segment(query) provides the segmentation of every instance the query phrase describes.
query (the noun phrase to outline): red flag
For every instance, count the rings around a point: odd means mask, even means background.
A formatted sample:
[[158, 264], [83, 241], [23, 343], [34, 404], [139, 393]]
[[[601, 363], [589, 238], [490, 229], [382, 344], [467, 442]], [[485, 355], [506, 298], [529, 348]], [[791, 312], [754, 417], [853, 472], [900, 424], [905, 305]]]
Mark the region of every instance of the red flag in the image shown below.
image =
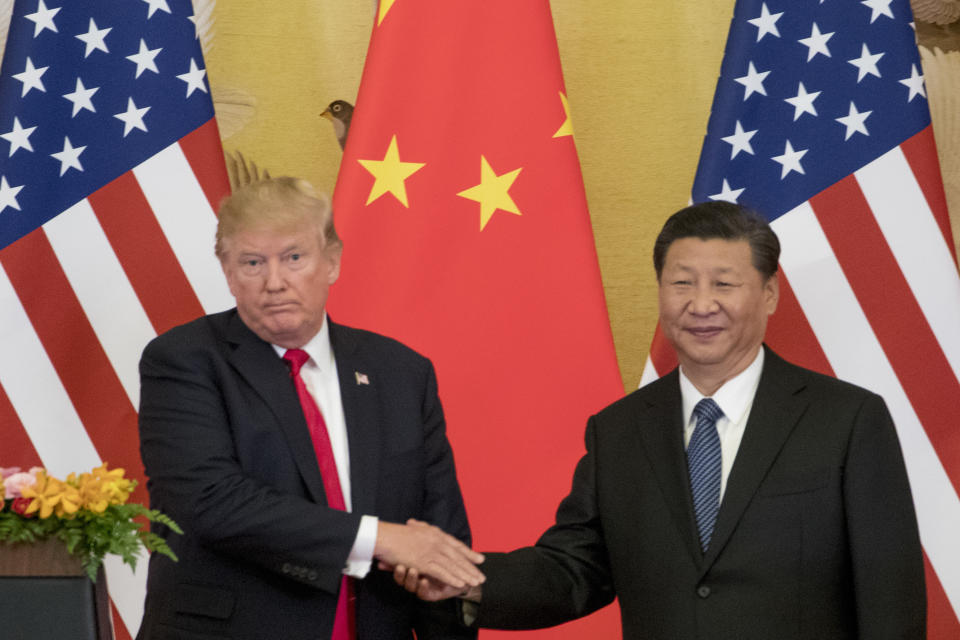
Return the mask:
[[[960, 284], [909, 4], [906, 0], [881, 3], [766, 4], [761, 0], [739, 0], [735, 9], [722, 70], [694, 186], [694, 200], [725, 199], [756, 207], [770, 220], [782, 243], [780, 308], [771, 320], [766, 339], [772, 348], [794, 362], [858, 384], [883, 395], [894, 418], [909, 475], [927, 564], [928, 634], [931, 640], [960, 638], [960, 552], [960, 430], [956, 427], [960, 398]], [[658, 331], [644, 381], [673, 368], [677, 360]]]
[[[212, 249], [216, 204], [229, 188], [190, 1], [172, 0], [160, 3], [85, 2], [47, 8], [43, 2], [16, 2], [0, 73], [0, 386], [0, 466], [44, 466], [59, 478], [106, 463], [140, 482], [133, 499], [148, 501], [137, 435], [140, 351], [151, 338], [175, 325], [233, 304]], [[105, 568], [113, 606], [115, 633], [120, 640], [136, 635], [142, 615], [147, 563], [142, 557], [135, 574], [116, 557], [108, 555]]]
[[[587, 417], [622, 394], [548, 1], [435, 2], [405, 0], [380, 4], [334, 198], [337, 223], [345, 244], [342, 274], [329, 303], [335, 320], [393, 335], [431, 358], [437, 367], [442, 399], [477, 549], [507, 550], [532, 543], [552, 521], [556, 506], [568, 490], [574, 466], [583, 451], [583, 431]], [[610, 637], [620, 634], [616, 612], [611, 609], [589, 620], [544, 633], [544, 637]]]

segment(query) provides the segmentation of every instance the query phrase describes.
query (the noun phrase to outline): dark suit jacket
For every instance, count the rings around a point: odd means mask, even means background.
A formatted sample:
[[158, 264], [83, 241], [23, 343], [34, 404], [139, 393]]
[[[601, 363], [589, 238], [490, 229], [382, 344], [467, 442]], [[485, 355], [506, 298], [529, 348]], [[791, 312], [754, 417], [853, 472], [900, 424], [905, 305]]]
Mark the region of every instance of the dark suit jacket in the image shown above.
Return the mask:
[[[152, 507], [167, 513], [185, 529], [183, 537], [163, 532], [180, 561], [151, 557], [144, 619], [139, 637], [164, 640], [214, 638], [330, 638], [342, 568], [355, 539], [362, 513], [401, 523], [412, 517], [431, 522], [469, 543], [470, 536], [431, 362], [392, 339], [330, 323], [330, 340], [336, 358], [349, 442], [353, 514], [328, 508], [310, 437], [288, 368], [272, 347], [251, 332], [233, 310], [201, 318], [167, 332], [147, 345], [141, 360], [140, 438]], [[419, 637], [451, 637], [445, 616], [455, 622], [454, 605], [427, 608], [375, 569], [355, 586], [358, 638], [410, 638], [415, 627]], [[359, 384], [356, 373], [366, 374], [369, 384]]]
[[676, 371], [634, 392], [590, 418], [586, 432], [587, 453], [578, 464], [571, 491], [558, 508], [555, 525], [532, 547], [505, 554], [487, 554], [480, 625], [503, 628], [532, 628], [557, 624], [587, 614], [619, 597], [624, 637], [645, 639], [820, 640], [831, 638], [923, 638], [925, 634], [924, 570], [913, 505], [896, 433], [882, 398], [860, 388], [790, 365], [767, 349], [760, 383], [721, 505], [712, 543], [705, 555], [699, 549], [682, 438], [681, 395]]

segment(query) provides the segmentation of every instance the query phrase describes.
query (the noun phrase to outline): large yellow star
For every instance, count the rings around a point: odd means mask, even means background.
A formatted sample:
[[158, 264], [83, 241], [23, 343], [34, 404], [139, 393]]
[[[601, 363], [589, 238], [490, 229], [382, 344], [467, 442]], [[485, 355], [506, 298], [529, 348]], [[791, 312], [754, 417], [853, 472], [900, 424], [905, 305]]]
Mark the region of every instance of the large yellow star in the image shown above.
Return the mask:
[[405, 186], [405, 180], [425, 165], [425, 163], [405, 162], [400, 161], [396, 134], [391, 140], [383, 160], [373, 160], [357, 159], [360, 164], [376, 178], [366, 204], [368, 205], [387, 192], [393, 194], [404, 207], [408, 207], [408, 201]]
[[563, 92], [559, 92], [560, 97], [566, 118], [559, 129], [555, 133], [552, 138], [556, 138], [566, 136], [573, 136], [573, 131], [572, 120], [571, 120], [569, 103], [567, 98]]
[[380, 0], [379, 5], [378, 17], [377, 22], [377, 27], [382, 23], [384, 18], [391, 8], [395, 1], [396, 0]]
[[503, 175], [497, 176], [485, 158], [481, 154], [481, 183], [456, 195], [481, 203], [480, 227], [482, 231], [494, 213], [498, 209], [517, 215], [522, 215], [508, 192], [516, 178], [522, 169], [522, 167]]

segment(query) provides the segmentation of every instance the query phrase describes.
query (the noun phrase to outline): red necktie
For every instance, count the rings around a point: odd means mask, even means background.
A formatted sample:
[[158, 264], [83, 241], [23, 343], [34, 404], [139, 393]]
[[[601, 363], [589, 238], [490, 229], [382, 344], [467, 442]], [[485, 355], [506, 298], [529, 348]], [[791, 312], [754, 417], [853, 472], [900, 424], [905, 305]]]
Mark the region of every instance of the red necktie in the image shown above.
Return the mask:
[[[283, 357], [290, 367], [290, 371], [310, 433], [323, 482], [328, 505], [333, 509], [345, 510], [345, 504], [330, 440], [322, 414], [300, 375], [300, 369], [309, 358], [308, 354], [300, 349], [288, 349]], [[343, 576], [338, 598], [336, 615], [331, 640], [352, 640], [356, 637], [353, 586], [348, 576]]]

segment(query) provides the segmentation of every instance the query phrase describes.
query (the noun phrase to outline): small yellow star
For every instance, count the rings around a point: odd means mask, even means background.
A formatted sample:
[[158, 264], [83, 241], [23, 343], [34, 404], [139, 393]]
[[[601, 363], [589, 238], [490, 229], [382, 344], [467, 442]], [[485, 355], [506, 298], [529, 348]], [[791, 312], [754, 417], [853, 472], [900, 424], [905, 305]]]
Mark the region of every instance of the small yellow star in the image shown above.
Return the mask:
[[518, 215], [522, 215], [508, 192], [522, 168], [497, 176], [485, 158], [481, 155], [481, 183], [456, 195], [479, 202], [481, 206], [481, 215], [480, 226], [481, 232], [497, 209]]
[[394, 4], [395, 0], [380, 0], [379, 5], [378, 17], [377, 22], [377, 27], [381, 24], [386, 15]]
[[560, 97], [566, 118], [560, 127], [552, 137], [555, 138], [566, 136], [573, 136], [573, 131], [572, 120], [571, 120], [569, 103], [567, 98], [563, 92], [559, 92]]
[[357, 159], [360, 164], [376, 178], [366, 204], [368, 205], [387, 192], [393, 194], [404, 207], [409, 207], [405, 185], [405, 180], [425, 165], [425, 163], [405, 162], [400, 161], [396, 134], [391, 140], [383, 160], [373, 160]]

